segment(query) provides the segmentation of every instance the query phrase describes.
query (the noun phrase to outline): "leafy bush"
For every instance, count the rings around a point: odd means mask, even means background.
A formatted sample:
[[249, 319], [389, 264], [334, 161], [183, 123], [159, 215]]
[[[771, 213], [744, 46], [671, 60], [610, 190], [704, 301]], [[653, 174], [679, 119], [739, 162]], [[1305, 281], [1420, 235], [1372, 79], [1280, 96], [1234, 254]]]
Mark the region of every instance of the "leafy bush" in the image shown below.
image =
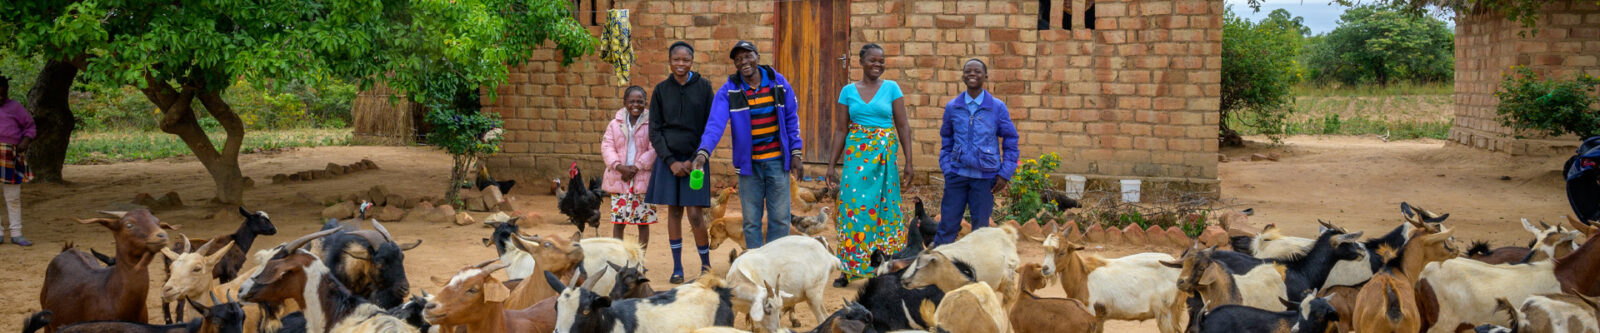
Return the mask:
[[1061, 159], [1057, 153], [1052, 152], [1042, 155], [1037, 159], [1022, 160], [1009, 185], [1003, 195], [1007, 200], [1007, 204], [1001, 208], [995, 219], [997, 222], [1010, 220], [1025, 223], [1039, 216], [1042, 212], [1054, 216], [1054, 206], [1044, 203], [1040, 195], [1052, 186], [1049, 173], [1055, 171], [1060, 165]]
[[[238, 80], [223, 95], [248, 130], [294, 129], [303, 128], [347, 128], [350, 121], [350, 108], [357, 93], [357, 86], [339, 81], [327, 80], [319, 84], [310, 84], [297, 80], [278, 87]], [[130, 86], [103, 88], [92, 85], [79, 84], [73, 94], [73, 113], [79, 119], [79, 130], [96, 131], [149, 131], [158, 130], [161, 113], [137, 88]], [[197, 112], [201, 125], [209, 131], [218, 131], [221, 126], [206, 112]], [[204, 109], [197, 103], [193, 106]]]
[[1600, 78], [1585, 74], [1577, 75], [1573, 80], [1558, 80], [1544, 79], [1527, 67], [1519, 66], [1514, 68], [1514, 74], [1506, 74], [1500, 89], [1494, 95], [1500, 100], [1497, 109], [1503, 125], [1515, 129], [1517, 138], [1523, 138], [1523, 133], [1528, 132], [1540, 133], [1551, 136], [1558, 136], [1569, 133], [1584, 137], [1600, 135], [1600, 111], [1595, 108], [1600, 102], [1595, 94], [1600, 92]]
[[481, 112], [475, 109], [436, 108], [426, 113], [425, 120], [432, 127], [426, 137], [426, 143], [439, 147], [452, 155], [454, 164], [450, 184], [445, 195], [448, 201], [457, 201], [459, 186], [469, 172], [470, 166], [474, 164], [479, 156], [498, 153], [503, 136], [495, 136], [484, 141], [484, 134], [494, 129], [503, 127], [503, 123], [498, 114]]
[[1302, 30], [1293, 24], [1282, 23], [1285, 12], [1276, 19], [1270, 18], [1259, 24], [1240, 18], [1229, 7], [1225, 10], [1222, 50], [1221, 97], [1220, 108], [1225, 121], [1221, 122], [1219, 130], [1224, 143], [1231, 145], [1242, 144], [1238, 130], [1231, 127], [1230, 123], [1243, 125], [1271, 137], [1276, 140], [1281, 133], [1282, 125], [1292, 109], [1285, 106], [1292, 100], [1289, 94], [1291, 88], [1299, 79], [1294, 60], [1299, 51]]

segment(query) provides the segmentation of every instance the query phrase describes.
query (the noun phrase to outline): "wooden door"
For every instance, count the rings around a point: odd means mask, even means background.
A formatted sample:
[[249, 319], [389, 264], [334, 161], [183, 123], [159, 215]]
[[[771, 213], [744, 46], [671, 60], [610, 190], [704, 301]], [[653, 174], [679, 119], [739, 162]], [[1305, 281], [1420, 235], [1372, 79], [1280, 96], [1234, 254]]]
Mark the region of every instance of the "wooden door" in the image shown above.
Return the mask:
[[847, 61], [854, 61], [849, 54], [849, 0], [774, 0], [777, 13], [774, 67], [788, 79], [800, 105], [799, 114], [806, 163], [826, 163], [834, 129], [833, 122], [839, 91], [849, 82]]

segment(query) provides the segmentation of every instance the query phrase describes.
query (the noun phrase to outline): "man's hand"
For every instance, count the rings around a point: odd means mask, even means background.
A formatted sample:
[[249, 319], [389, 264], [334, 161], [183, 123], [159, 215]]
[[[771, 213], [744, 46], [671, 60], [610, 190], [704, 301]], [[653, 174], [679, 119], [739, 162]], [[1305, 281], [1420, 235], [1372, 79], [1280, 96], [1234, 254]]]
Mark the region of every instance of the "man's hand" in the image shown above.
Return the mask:
[[791, 160], [790, 166], [791, 172], [794, 178], [798, 181], [803, 181], [805, 173], [804, 172], [804, 164], [802, 161], [801, 156], [795, 155]]
[[636, 176], [639, 170], [636, 166], [625, 166], [618, 166], [617, 169], [623, 181], [632, 181]]
[[1009, 185], [1009, 181], [1001, 177], [997, 177], [996, 182], [992, 190], [992, 194], [998, 194], [1006, 190]]
[[693, 161], [692, 167], [691, 171], [695, 169], [701, 169], [705, 166], [707, 162], [707, 158], [703, 155], [698, 155]]

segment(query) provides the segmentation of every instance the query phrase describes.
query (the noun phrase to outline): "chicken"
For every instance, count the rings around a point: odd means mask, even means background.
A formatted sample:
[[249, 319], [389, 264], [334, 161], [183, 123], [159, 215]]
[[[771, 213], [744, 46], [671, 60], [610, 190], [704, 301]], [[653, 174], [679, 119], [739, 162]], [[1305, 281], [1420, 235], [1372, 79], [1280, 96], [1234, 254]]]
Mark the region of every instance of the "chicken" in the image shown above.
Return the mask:
[[925, 208], [923, 200], [919, 197], [913, 197], [914, 207], [913, 213], [916, 229], [909, 232], [915, 232], [920, 234], [921, 247], [929, 247], [937, 234], [938, 225], [938, 221], [929, 216]]
[[552, 195], [558, 196], [558, 198], [564, 196], [563, 192], [562, 181], [558, 178], [552, 178], [551, 183], [549, 194]]
[[817, 215], [809, 216], [800, 216], [794, 220], [793, 228], [791, 233], [797, 232], [801, 234], [810, 235], [817, 235], [827, 230], [827, 226], [831, 220], [829, 214], [832, 208], [824, 206], [820, 208]]
[[1080, 208], [1081, 206], [1077, 200], [1071, 198], [1061, 191], [1050, 190], [1046, 189], [1040, 193], [1041, 201], [1048, 203], [1049, 202], [1054, 202], [1058, 211], [1064, 212], [1072, 208]]
[[559, 195], [558, 206], [560, 213], [569, 217], [569, 222], [574, 224], [581, 234], [588, 227], [596, 227], [597, 234], [600, 215], [599, 208], [605, 193], [599, 189], [600, 185], [599, 179], [591, 179], [587, 187], [584, 186], [581, 171], [576, 167], [578, 163], [574, 162], [569, 170], [571, 181], [564, 195]]
[[809, 190], [805, 192], [805, 196], [800, 195], [800, 187], [798, 187], [798, 181], [791, 177], [790, 182], [790, 192], [791, 210], [802, 212], [808, 211], [814, 206], [816, 202], [814, 197]]
[[704, 221], [711, 222], [726, 217], [727, 205], [729, 201], [737, 192], [736, 188], [729, 187], [718, 191], [717, 196], [712, 201], [709, 209], [703, 209]]
[[481, 191], [491, 185], [497, 186], [503, 196], [504, 195], [509, 194], [510, 190], [516, 184], [516, 180], [496, 181], [489, 173], [486, 166], [481, 165], [480, 164], [475, 183], [476, 188]]

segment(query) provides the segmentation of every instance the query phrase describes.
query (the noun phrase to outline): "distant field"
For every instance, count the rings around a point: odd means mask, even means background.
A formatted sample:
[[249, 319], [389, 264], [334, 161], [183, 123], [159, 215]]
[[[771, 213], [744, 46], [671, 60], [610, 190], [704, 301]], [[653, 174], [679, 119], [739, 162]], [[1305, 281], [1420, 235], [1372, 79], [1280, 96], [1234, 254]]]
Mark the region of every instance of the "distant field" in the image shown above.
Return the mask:
[[[1453, 120], [1453, 88], [1448, 85], [1406, 85], [1396, 84], [1386, 88], [1373, 86], [1342, 89], [1319, 87], [1298, 86], [1293, 89], [1295, 101], [1292, 105], [1294, 112], [1289, 116], [1285, 131], [1289, 135], [1313, 134], [1332, 135], [1388, 135], [1391, 140], [1422, 138], [1446, 139]], [[1255, 130], [1245, 129], [1244, 134], [1260, 134]]]
[[[96, 164], [122, 161], [147, 160], [192, 155], [186, 145], [174, 135], [156, 131], [114, 132], [74, 133], [66, 157], [66, 164]], [[242, 148], [243, 152], [284, 148], [351, 145], [351, 129], [295, 129], [288, 130], [247, 131]], [[213, 144], [220, 147], [225, 136], [220, 132], [208, 134]]]

